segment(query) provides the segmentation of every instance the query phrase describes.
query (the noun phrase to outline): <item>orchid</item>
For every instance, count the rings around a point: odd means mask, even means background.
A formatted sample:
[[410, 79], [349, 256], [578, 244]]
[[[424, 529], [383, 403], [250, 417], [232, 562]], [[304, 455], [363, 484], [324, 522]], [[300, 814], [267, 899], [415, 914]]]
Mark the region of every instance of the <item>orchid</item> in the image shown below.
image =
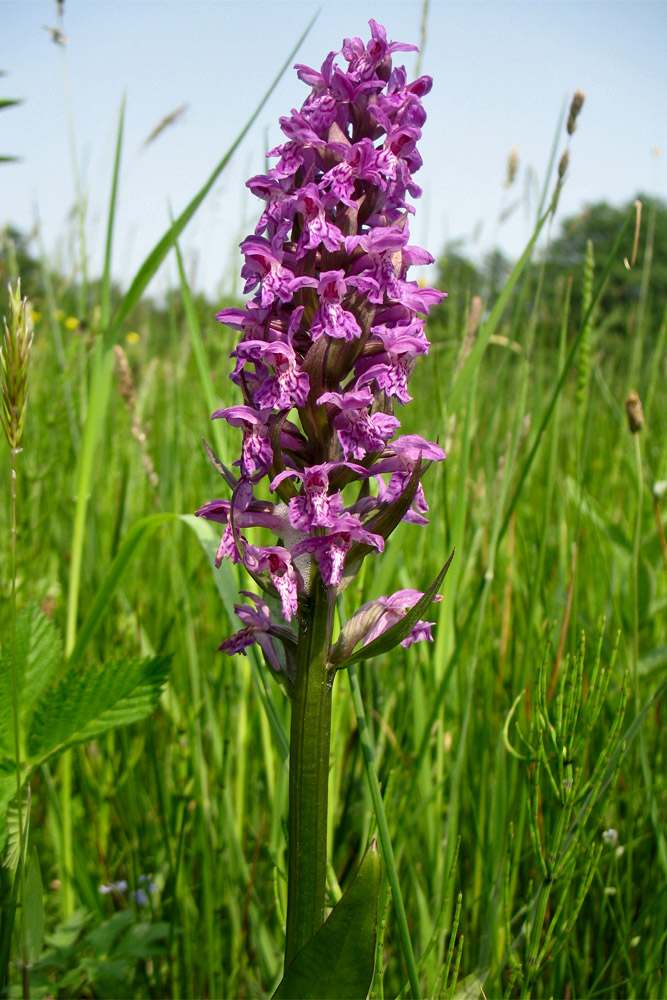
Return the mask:
[[[407, 589], [364, 605], [334, 637], [336, 599], [371, 553], [382, 553], [388, 537], [401, 521], [425, 526], [428, 507], [420, 478], [430, 463], [446, 458], [439, 444], [401, 433], [396, 409], [410, 401], [407, 385], [418, 357], [429, 354], [424, 318], [444, 293], [407, 279], [409, 267], [433, 262], [430, 253], [410, 243], [409, 217], [415, 210], [408, 200], [421, 194], [412, 177], [422, 163], [417, 148], [425, 115], [421, 100], [432, 87], [428, 76], [409, 84], [404, 67], [393, 66], [392, 55], [416, 47], [388, 41], [384, 27], [370, 20], [371, 40], [345, 39], [341, 52], [346, 68], [330, 53], [319, 71], [298, 64], [298, 77], [312, 89], [301, 109], [279, 120], [286, 141], [269, 152], [276, 164], [246, 184], [265, 205], [254, 232], [242, 242], [244, 293], [254, 293], [244, 308], [225, 308], [216, 318], [240, 333], [231, 380], [242, 390], [243, 402], [213, 413], [243, 433], [237, 476], [223, 470], [233, 498], [206, 502], [196, 514], [225, 526], [215, 559], [241, 563], [288, 624], [275, 620], [263, 596], [243, 591], [254, 604], [235, 606], [244, 627], [219, 647], [232, 656], [256, 644], [293, 699], [290, 775], [289, 875], [286, 965], [317, 929], [323, 920], [326, 849], [326, 792], [331, 686], [335, 672], [348, 665], [358, 645], [372, 656], [383, 636], [394, 646], [432, 639], [432, 624], [419, 617], [436, 595], [444, 570], [426, 594]], [[251, 528], [271, 529], [277, 544], [255, 545], [245, 534]], [[256, 499], [257, 488], [265, 478], [276, 500]]]

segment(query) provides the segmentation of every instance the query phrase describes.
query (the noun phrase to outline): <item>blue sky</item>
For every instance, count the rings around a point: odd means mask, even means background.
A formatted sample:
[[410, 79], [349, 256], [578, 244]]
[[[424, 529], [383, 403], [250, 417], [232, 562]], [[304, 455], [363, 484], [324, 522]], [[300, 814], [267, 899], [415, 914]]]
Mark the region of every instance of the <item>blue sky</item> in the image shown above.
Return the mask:
[[[382, 21], [391, 40], [419, 42], [422, 0], [372, 3], [325, 0], [173, 0], [66, 0], [63, 28], [68, 40], [66, 51], [53, 44], [44, 26], [59, 24], [54, 0], [0, 0], [1, 69], [0, 97], [21, 97], [26, 103], [0, 115], [0, 153], [22, 156], [21, 163], [1, 166], [0, 221], [29, 231], [37, 218], [45, 250], [70, 268], [74, 233], [71, 211], [75, 196], [63, 59], [67, 62], [77, 162], [88, 205], [87, 230], [92, 273], [100, 270], [119, 107], [126, 96], [126, 122], [113, 274], [126, 284], [168, 224], [169, 205], [178, 213], [204, 181], [254, 109], [295, 42], [318, 9], [319, 15], [296, 60], [316, 66], [350, 34], [368, 38], [368, 17]], [[425, 190], [412, 225], [412, 238], [437, 256], [448, 239], [463, 238], [474, 255], [498, 243], [511, 257], [519, 254], [530, 233], [536, 201], [527, 195], [542, 181], [560, 114], [576, 88], [584, 89], [587, 98], [572, 143], [569, 175], [558, 211], [561, 219], [596, 199], [625, 202], [640, 189], [667, 199], [667, 4], [660, 2], [505, 2], [431, 0], [421, 70], [434, 78], [421, 150], [425, 164], [417, 178]], [[214, 295], [231, 288], [241, 264], [236, 245], [253, 227], [261, 206], [244, 189], [245, 177], [264, 170], [263, 149], [280, 141], [278, 118], [303, 102], [308, 90], [290, 69], [181, 241], [195, 285]], [[142, 143], [164, 116], [186, 103], [188, 109], [147, 149]], [[516, 145], [520, 163], [518, 179], [510, 193], [503, 191], [507, 157]], [[172, 262], [154, 286], [157, 292], [176, 272]], [[497, 218], [517, 198], [521, 203], [502, 225]], [[412, 75], [415, 54], [396, 54]], [[567, 143], [564, 130], [558, 140], [559, 155]]]

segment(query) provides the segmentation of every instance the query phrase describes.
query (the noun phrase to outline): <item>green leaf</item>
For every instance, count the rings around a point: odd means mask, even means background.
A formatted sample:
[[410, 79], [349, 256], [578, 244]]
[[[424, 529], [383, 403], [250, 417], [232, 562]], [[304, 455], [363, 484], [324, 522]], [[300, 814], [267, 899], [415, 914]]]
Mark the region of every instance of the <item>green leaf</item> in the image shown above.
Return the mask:
[[377, 913], [381, 876], [380, 858], [375, 839], [369, 847], [354, 879], [317, 933], [297, 955], [285, 974], [274, 995], [273, 1000], [288, 1000], [295, 997], [304, 1000], [358, 1000], [367, 996], [373, 976], [377, 927]]
[[6, 834], [7, 842], [2, 866], [13, 872], [17, 872], [23, 844], [24, 852], [28, 838], [30, 815], [30, 787], [27, 781], [22, 785], [21, 792], [22, 816], [22, 837], [19, 821], [18, 799], [16, 785], [16, 777], [15, 772], [9, 785], [12, 792], [11, 798], [3, 804], [0, 798], [0, 828], [0, 849], [4, 844], [4, 839]]
[[[57, 630], [53, 624], [35, 605], [31, 605], [18, 617], [16, 629], [16, 663], [20, 721], [27, 718], [36, 702], [55, 675], [62, 660], [62, 643]], [[11, 676], [12, 670], [12, 654], [11, 643], [5, 643], [0, 654], [0, 756], [14, 758], [14, 740], [13, 705]]]
[[295, 45], [275, 78], [250, 117], [202, 187], [158, 242], [140, 267], [127, 292], [118, 307], [104, 338], [105, 347], [111, 347], [116, 340], [121, 325], [137, 303], [173, 245], [195, 213], [241, 143], [257, 118], [295, 56], [315, 20], [316, 14]]
[[478, 369], [491, 337], [495, 332], [511, 297], [513, 291], [526, 265], [530, 262], [535, 244], [542, 229], [553, 212], [553, 207], [550, 206], [538, 223], [522, 255], [515, 265], [501, 293], [493, 307], [487, 319], [482, 325], [475, 340], [473, 347], [462, 366], [455, 374], [447, 405], [449, 413], [456, 413], [460, 410], [466, 390]]
[[43, 887], [36, 846], [33, 848], [29, 864], [27, 869], [25, 885], [26, 937], [28, 960], [30, 964], [34, 964], [39, 957], [43, 946], [45, 921], [43, 897]]
[[94, 955], [98, 958], [108, 957], [114, 952], [117, 942], [135, 920], [135, 914], [133, 910], [128, 909], [118, 911], [88, 934], [86, 939], [88, 944], [93, 948]]
[[153, 658], [126, 660], [93, 666], [82, 672], [72, 669], [62, 678], [54, 688], [47, 691], [35, 710], [32, 725], [27, 737], [27, 753], [31, 763], [40, 762], [55, 753], [75, 744], [89, 741], [107, 730], [137, 721], [149, 715], [155, 706], [168, 672], [169, 656], [158, 656]]
[[10, 801], [16, 794], [16, 775], [14, 763], [10, 760], [0, 760], [0, 856], [1, 856], [7, 833], [7, 813]]
[[142, 518], [131, 527], [119, 548], [96, 595], [92, 606], [78, 633], [70, 658], [71, 663], [75, 663], [80, 659], [86, 646], [105, 618], [110, 602], [121, 580], [129, 565], [138, 555], [146, 542], [157, 528], [179, 517], [172, 513], [159, 513]]
[[147, 923], [141, 922], [132, 925], [114, 950], [114, 957], [128, 957], [136, 959], [146, 959], [152, 956], [165, 954], [166, 950], [164, 944], [170, 933], [171, 926], [168, 922]]

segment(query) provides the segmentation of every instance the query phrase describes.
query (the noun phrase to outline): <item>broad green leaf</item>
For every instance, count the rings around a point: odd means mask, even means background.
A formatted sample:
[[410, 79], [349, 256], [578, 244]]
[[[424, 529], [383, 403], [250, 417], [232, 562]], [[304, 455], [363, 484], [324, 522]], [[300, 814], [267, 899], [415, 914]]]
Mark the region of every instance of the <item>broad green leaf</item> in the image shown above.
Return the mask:
[[129, 909], [118, 911], [87, 935], [87, 943], [91, 946], [96, 957], [101, 958], [111, 955], [115, 950], [117, 943], [121, 937], [135, 920], [135, 913]]
[[374, 840], [369, 847], [354, 879], [317, 933], [298, 954], [286, 972], [274, 995], [273, 1000], [289, 1000], [297, 997], [303, 1000], [359, 1000], [366, 997], [371, 984], [374, 969], [378, 902], [381, 877], [381, 865], [377, 845]]
[[114, 949], [114, 957], [128, 957], [136, 959], [147, 959], [153, 956], [165, 953], [165, 948], [162, 943], [167, 940], [170, 932], [170, 924], [166, 922], [146, 923], [142, 922], [133, 924]]
[[30, 964], [34, 964], [39, 957], [43, 947], [45, 921], [43, 895], [43, 887], [39, 862], [36, 847], [33, 847], [26, 875], [25, 888], [26, 936], [28, 959]]
[[[19, 720], [25, 719], [44, 690], [54, 677], [62, 659], [62, 645], [60, 637], [53, 623], [34, 605], [30, 605], [19, 616], [16, 628], [16, 665], [19, 700]], [[0, 656], [0, 756], [14, 759], [14, 737], [12, 682], [12, 657], [11, 640], [3, 644]]]
[[[17, 871], [21, 850], [21, 845], [26, 844], [29, 830], [30, 812], [30, 787], [27, 781], [22, 785], [21, 792], [22, 809], [21, 813], [23, 832], [22, 837], [19, 822], [18, 798], [16, 792], [16, 776], [14, 772], [8, 789], [12, 792], [10, 799], [6, 802], [2, 811], [0, 825], [4, 822], [4, 829], [7, 839], [3, 862], [3, 866], [11, 871]], [[4, 844], [4, 834], [0, 834], [0, 850]]]
[[0, 859], [2, 856], [2, 852], [6, 839], [8, 830], [7, 819], [8, 808], [11, 801], [15, 796], [17, 788], [15, 766], [11, 760], [0, 760]]
[[151, 713], [158, 699], [168, 673], [169, 657], [158, 656], [153, 658], [125, 660], [92, 666], [81, 672], [73, 668], [58, 682], [54, 689], [49, 689], [36, 707], [31, 727], [26, 739], [28, 758], [34, 764], [70, 746], [91, 740], [107, 730], [138, 721]]

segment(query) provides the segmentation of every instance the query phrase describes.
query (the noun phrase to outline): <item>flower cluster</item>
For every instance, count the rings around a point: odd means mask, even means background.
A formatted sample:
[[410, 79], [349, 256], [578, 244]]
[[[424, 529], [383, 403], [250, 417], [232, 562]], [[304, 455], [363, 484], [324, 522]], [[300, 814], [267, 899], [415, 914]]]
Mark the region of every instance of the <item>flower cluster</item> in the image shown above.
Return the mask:
[[[279, 121], [286, 140], [268, 154], [278, 160], [266, 174], [250, 178], [246, 186], [266, 204], [253, 234], [243, 241], [245, 292], [255, 294], [244, 308], [226, 308], [216, 318], [240, 333], [231, 379], [243, 393], [243, 402], [212, 414], [243, 431], [238, 477], [222, 470], [232, 490], [231, 499], [210, 501], [196, 514], [225, 525], [215, 561], [241, 562], [265, 593], [279, 596], [284, 620], [290, 622], [310, 590], [312, 573], [318, 572], [326, 588], [343, 589], [370, 551], [382, 552], [387, 537], [402, 519], [423, 525], [428, 508], [420, 480], [426, 463], [446, 457], [439, 446], [416, 435], [399, 435], [395, 405], [409, 403], [408, 383], [416, 358], [429, 352], [423, 319], [444, 294], [406, 279], [410, 266], [433, 262], [430, 253], [410, 243], [408, 220], [414, 210], [407, 200], [422, 193], [412, 178], [422, 163], [417, 147], [425, 117], [421, 99], [432, 87], [429, 76], [409, 83], [404, 67], [391, 65], [393, 52], [415, 50], [415, 46], [387, 41], [384, 28], [371, 19], [371, 40], [346, 39], [341, 50], [348, 69], [341, 70], [332, 51], [319, 71], [297, 64], [298, 77], [312, 89], [302, 108]], [[240, 652], [258, 642], [272, 668], [290, 674], [296, 635], [287, 625], [274, 622], [262, 596], [244, 592], [253, 603], [235, 607], [244, 627], [220, 647], [229, 653]], [[422, 594], [412, 591], [381, 599], [373, 625], [373, 635], [411, 608]], [[247, 528], [269, 528], [279, 544], [258, 546], [245, 537]], [[257, 499], [255, 489], [266, 476], [276, 501]], [[430, 638], [428, 623], [417, 622], [410, 639]]]

